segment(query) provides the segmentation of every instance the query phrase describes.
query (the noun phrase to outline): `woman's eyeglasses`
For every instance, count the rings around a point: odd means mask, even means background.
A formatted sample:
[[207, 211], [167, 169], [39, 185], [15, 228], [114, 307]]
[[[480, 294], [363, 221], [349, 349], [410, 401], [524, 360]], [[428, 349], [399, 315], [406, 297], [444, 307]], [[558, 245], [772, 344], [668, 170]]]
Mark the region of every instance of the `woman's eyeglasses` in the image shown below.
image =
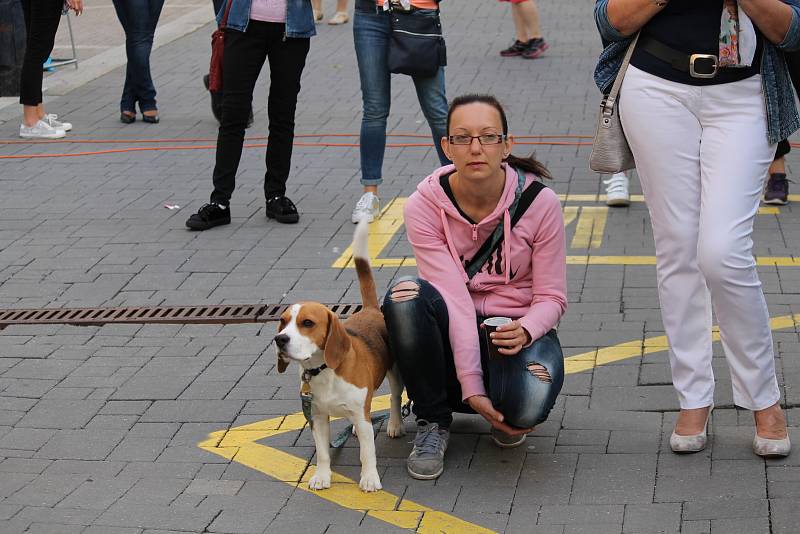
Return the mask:
[[478, 139], [481, 145], [493, 145], [502, 143], [507, 137], [505, 134], [485, 134], [480, 136], [454, 135], [448, 136], [448, 142], [453, 145], [470, 145], [474, 139]]

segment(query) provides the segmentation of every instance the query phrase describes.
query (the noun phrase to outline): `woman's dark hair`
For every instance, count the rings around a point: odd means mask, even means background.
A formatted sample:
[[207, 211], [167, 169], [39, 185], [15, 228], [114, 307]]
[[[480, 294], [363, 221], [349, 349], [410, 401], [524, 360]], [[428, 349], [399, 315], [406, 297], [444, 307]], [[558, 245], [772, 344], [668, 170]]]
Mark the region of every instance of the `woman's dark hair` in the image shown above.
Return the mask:
[[[496, 97], [488, 94], [465, 94], [457, 97], [450, 103], [447, 118], [447, 129], [448, 135], [450, 126], [452, 114], [457, 108], [468, 104], [479, 103], [488, 105], [492, 107], [498, 112], [501, 119], [503, 134], [508, 135], [508, 122], [504, 109]], [[518, 168], [526, 172], [533, 173], [543, 178], [551, 179], [552, 177], [548, 170], [539, 162], [534, 157], [534, 153], [524, 158], [509, 155], [504, 161], [513, 167]]]

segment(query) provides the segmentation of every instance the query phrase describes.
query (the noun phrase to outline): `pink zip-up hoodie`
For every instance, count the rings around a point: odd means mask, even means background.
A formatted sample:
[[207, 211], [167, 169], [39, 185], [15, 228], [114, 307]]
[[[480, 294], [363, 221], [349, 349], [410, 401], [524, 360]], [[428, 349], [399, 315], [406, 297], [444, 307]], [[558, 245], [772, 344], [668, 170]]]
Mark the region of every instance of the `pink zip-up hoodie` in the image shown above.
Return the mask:
[[[496, 208], [488, 217], [474, 225], [462, 216], [441, 187], [440, 177], [456, 170], [452, 164], [439, 169], [422, 181], [406, 203], [404, 217], [407, 234], [415, 255], [420, 277], [430, 282], [443, 296], [449, 315], [449, 333], [456, 369], [464, 400], [471, 396], [484, 394], [476, 316], [506, 316], [518, 319], [534, 341], [556, 326], [567, 307], [566, 288], [566, 252], [563, 219], [559, 198], [549, 187], [542, 190], [511, 232], [508, 208], [513, 202], [517, 185], [517, 172], [505, 164], [506, 179], [505, 189]], [[504, 225], [504, 239], [502, 245], [470, 281], [464, 269], [464, 261], [469, 261], [502, 220]], [[529, 173], [526, 177], [525, 187], [538, 178]]]

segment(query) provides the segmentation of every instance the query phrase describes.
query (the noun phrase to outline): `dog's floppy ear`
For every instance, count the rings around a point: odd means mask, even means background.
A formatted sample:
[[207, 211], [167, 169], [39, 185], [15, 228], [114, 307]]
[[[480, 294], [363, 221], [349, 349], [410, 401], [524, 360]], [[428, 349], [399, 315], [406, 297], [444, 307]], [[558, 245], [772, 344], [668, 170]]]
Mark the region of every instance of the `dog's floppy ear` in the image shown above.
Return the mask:
[[287, 368], [289, 364], [290, 363], [279, 354], [277, 356], [277, 369], [279, 373], [284, 373]]
[[349, 336], [341, 322], [333, 312], [328, 311], [329, 316], [327, 333], [324, 351], [324, 361], [329, 368], [335, 369], [339, 366], [344, 355], [351, 350], [352, 345]]

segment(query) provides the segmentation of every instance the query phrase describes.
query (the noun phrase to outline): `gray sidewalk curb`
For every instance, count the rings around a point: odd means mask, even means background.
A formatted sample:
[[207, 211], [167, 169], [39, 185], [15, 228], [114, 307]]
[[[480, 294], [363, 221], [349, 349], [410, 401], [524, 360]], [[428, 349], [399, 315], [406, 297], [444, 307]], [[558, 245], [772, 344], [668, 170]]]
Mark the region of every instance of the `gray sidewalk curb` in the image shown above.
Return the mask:
[[[126, 64], [127, 60], [124, 44], [109, 49], [97, 55], [79, 63], [79, 69], [67, 68], [68, 70], [59, 71], [45, 79], [47, 90], [45, 94], [49, 101], [54, 97], [62, 96]], [[210, 7], [204, 7], [190, 12], [171, 22], [157, 28], [155, 34], [153, 50], [157, 49], [195, 31], [208, 24], [214, 20], [213, 11]], [[14, 106], [18, 103], [18, 97], [5, 97], [0, 99], [0, 122], [4, 122], [20, 116], [21, 111]]]

